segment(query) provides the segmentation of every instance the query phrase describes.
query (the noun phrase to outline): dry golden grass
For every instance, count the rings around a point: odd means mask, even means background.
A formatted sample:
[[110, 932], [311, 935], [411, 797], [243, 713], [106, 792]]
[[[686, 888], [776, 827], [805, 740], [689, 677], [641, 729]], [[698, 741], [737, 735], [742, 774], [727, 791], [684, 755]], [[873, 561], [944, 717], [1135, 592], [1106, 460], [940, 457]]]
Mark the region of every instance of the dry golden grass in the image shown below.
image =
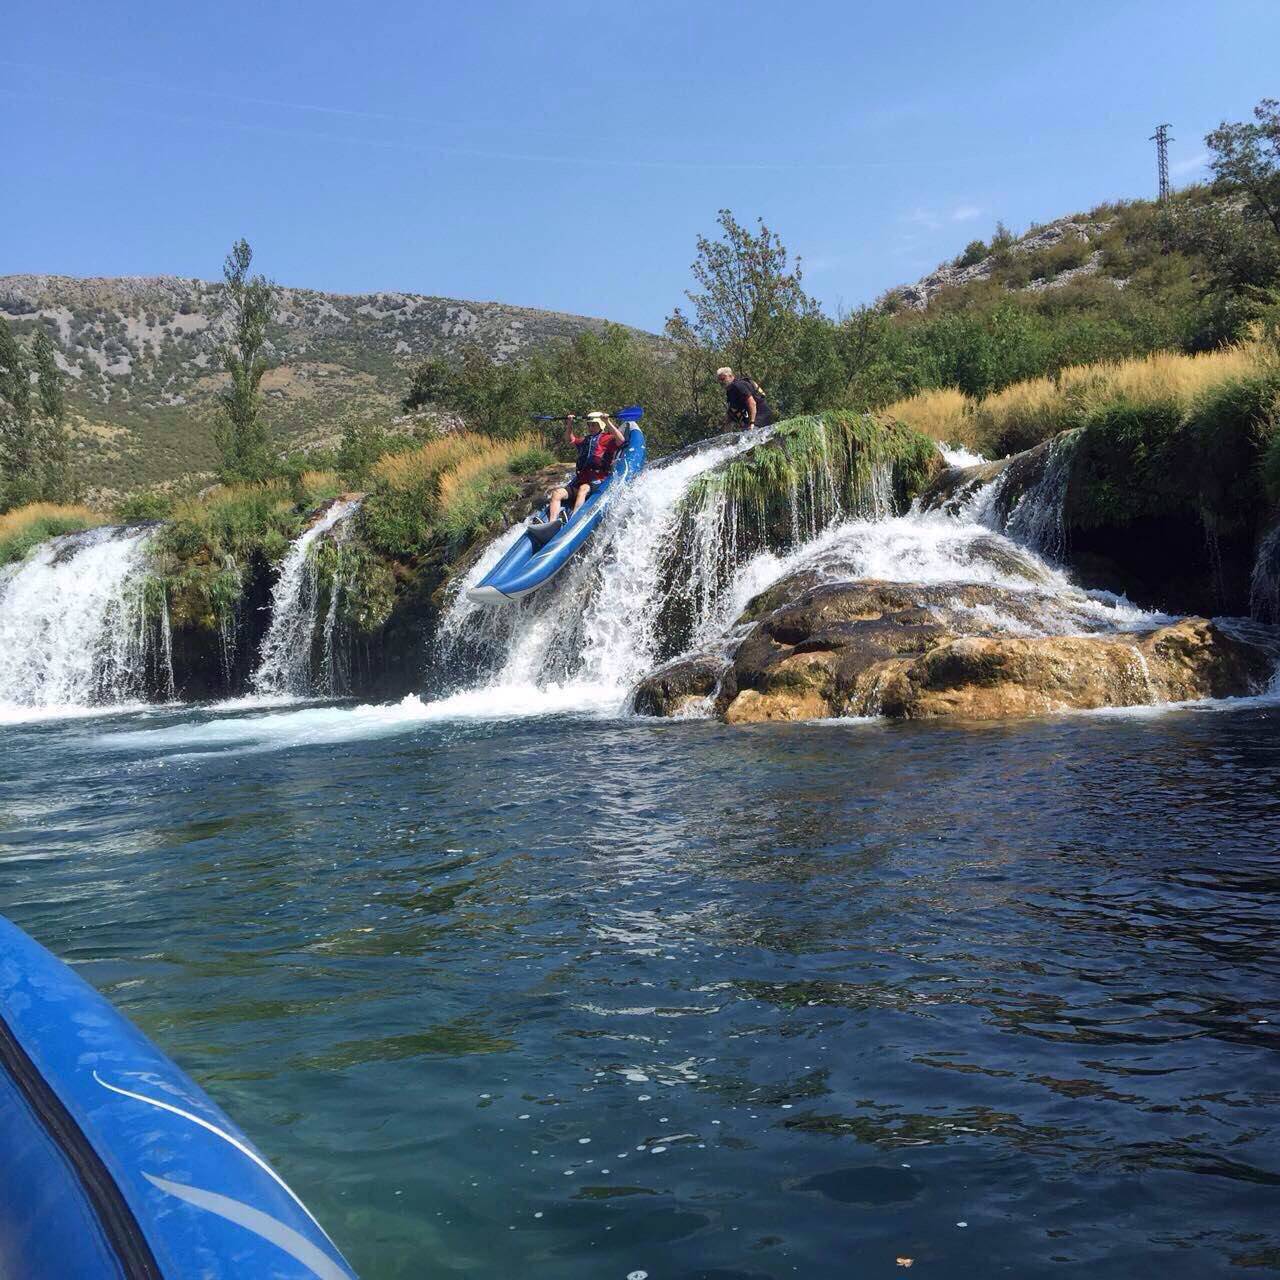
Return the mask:
[[39, 502], [14, 509], [0, 516], [0, 542], [6, 542], [21, 535], [39, 522], [55, 522], [87, 528], [97, 524], [105, 523], [106, 518], [87, 506], [76, 504], [60, 504]]
[[974, 447], [971, 432], [972, 425], [968, 418], [973, 404], [963, 392], [955, 388], [942, 388], [924, 391], [890, 405], [882, 411], [887, 416], [908, 425], [942, 443]]
[[448, 511], [464, 494], [492, 481], [500, 474], [508, 472], [513, 459], [538, 446], [541, 438], [532, 432], [507, 441], [482, 438], [473, 451], [461, 459], [439, 478], [439, 500], [441, 511]]
[[373, 472], [375, 478], [382, 481], [392, 490], [399, 491], [426, 486], [434, 487], [443, 473], [455, 466], [464, 458], [487, 446], [490, 442], [487, 437], [468, 432], [459, 432], [430, 441], [417, 448], [384, 456], [374, 465]]
[[1137, 359], [1069, 367], [1055, 375], [1016, 383], [981, 400], [973, 400], [954, 388], [926, 391], [888, 406], [883, 412], [937, 440], [985, 452], [1000, 441], [1035, 442], [1088, 419], [1094, 413], [1121, 401], [1136, 404], [1173, 404], [1185, 410], [1202, 394], [1232, 381], [1256, 375], [1262, 371], [1263, 353], [1257, 343], [1245, 343], [1213, 352], [1190, 355], [1165, 351]]
[[1065, 394], [1077, 396], [1085, 407], [1090, 407], [1121, 399], [1142, 403], [1173, 402], [1187, 408], [1200, 394], [1228, 382], [1257, 374], [1260, 354], [1254, 344], [1243, 344], [1196, 355], [1162, 352], [1144, 358], [1103, 365], [1074, 367], [1063, 371], [1059, 379]]
[[0, 515], [0, 564], [6, 564], [22, 558], [36, 545], [48, 538], [105, 523], [105, 518], [87, 506], [49, 503], [33, 503]]

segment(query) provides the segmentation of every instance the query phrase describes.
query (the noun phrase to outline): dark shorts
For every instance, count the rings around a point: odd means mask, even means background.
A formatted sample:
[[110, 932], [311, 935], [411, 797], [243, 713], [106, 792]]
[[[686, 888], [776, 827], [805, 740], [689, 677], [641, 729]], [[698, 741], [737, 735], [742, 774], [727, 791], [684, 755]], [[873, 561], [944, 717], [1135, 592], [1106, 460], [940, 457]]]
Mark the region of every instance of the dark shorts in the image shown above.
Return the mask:
[[590, 490], [588, 497], [594, 494], [607, 477], [603, 477], [595, 479], [576, 475], [570, 479], [557, 486], [566, 490], [570, 499], [574, 498], [579, 487], [584, 483], [588, 485]]

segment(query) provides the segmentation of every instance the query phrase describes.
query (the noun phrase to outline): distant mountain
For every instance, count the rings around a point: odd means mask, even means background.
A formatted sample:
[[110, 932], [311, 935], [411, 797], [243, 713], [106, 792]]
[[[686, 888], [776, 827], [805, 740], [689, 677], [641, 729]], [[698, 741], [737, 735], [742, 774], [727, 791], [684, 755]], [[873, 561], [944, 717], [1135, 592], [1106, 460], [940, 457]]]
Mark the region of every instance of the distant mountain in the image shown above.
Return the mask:
[[[61, 347], [77, 466], [92, 492], [101, 497], [215, 468], [216, 456], [212, 440], [214, 393], [225, 380], [217, 359], [224, 285], [172, 277], [85, 279], [44, 275], [0, 275], [0, 311], [21, 335], [43, 323]], [[550, 342], [604, 327], [604, 320], [493, 303], [481, 303], [395, 292], [345, 296], [282, 286], [268, 337], [276, 366], [262, 380], [274, 430], [291, 447], [334, 440], [347, 413], [385, 420], [396, 415], [413, 365], [427, 355], [447, 356], [474, 342], [499, 359], [519, 357]]]

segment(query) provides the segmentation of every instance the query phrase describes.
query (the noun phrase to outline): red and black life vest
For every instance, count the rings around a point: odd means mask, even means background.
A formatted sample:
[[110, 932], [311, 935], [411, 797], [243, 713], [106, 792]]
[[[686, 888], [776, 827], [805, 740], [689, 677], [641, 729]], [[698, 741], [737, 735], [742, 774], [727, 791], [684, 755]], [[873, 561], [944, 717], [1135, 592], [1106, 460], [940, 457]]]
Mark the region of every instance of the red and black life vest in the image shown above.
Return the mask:
[[575, 437], [577, 448], [577, 461], [576, 465], [578, 474], [593, 479], [602, 479], [610, 474], [616, 454], [620, 447], [620, 443], [612, 433], [600, 430], [579, 439]]

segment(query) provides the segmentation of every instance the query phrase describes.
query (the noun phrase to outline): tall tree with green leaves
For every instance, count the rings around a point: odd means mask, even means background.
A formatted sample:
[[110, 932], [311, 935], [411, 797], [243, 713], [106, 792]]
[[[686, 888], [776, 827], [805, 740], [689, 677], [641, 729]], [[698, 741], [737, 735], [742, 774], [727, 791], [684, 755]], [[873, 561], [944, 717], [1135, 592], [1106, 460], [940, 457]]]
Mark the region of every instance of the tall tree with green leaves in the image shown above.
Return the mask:
[[236, 241], [224, 263], [224, 313], [230, 320], [230, 331], [220, 350], [225, 371], [230, 375], [230, 385], [219, 394], [219, 421], [215, 438], [222, 455], [221, 476], [224, 482], [256, 482], [269, 477], [275, 465], [260, 387], [261, 379], [269, 366], [266, 351], [266, 334], [276, 287], [262, 275], [251, 276], [252, 250], [246, 239]]
[[42, 501], [69, 502], [76, 496], [69, 456], [69, 443], [65, 423], [65, 399], [62, 373], [57, 363], [55, 346], [45, 329], [37, 330], [32, 349], [32, 357], [36, 372], [36, 384], [40, 423], [38, 446], [40, 460]]
[[759, 218], [756, 232], [738, 222], [727, 208], [720, 211], [717, 220], [721, 235], [715, 239], [699, 236], [692, 270], [698, 289], [686, 292], [695, 312], [690, 320], [678, 308], [668, 322], [668, 332], [692, 331], [700, 342], [738, 370], [748, 372], [767, 388], [785, 375], [800, 338], [802, 319], [819, 314], [817, 303], [804, 292], [799, 258], [793, 259], [778, 235]]
[[6, 320], [0, 317], [0, 511], [35, 501], [62, 502], [74, 497], [68, 453], [62, 378], [56, 359], [56, 348], [44, 329], [37, 330], [30, 353], [23, 349]]
[[1258, 103], [1253, 112], [1254, 122], [1223, 122], [1204, 139], [1212, 154], [1210, 165], [1215, 177], [1243, 190], [1248, 200], [1247, 213], [1269, 222], [1276, 234], [1280, 236], [1280, 100], [1268, 98]]

